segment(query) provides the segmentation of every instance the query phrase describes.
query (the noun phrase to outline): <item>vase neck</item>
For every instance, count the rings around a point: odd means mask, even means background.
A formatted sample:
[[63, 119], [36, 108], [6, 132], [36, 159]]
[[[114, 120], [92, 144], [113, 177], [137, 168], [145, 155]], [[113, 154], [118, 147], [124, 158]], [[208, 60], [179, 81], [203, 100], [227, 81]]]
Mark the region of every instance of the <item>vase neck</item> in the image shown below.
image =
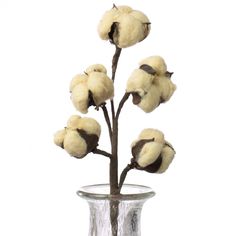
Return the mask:
[[[140, 221], [141, 217], [141, 213], [144, 202], [151, 197], [154, 196], [154, 192], [149, 188], [143, 186], [125, 185], [124, 187], [124, 191], [126, 194], [117, 195], [113, 196], [108, 194], [94, 193], [96, 192], [91, 193], [91, 187], [87, 187], [90, 191], [85, 193], [85, 188], [77, 193], [82, 197], [86, 199], [89, 205], [90, 211], [90, 223], [89, 236], [141, 236], [141, 225]], [[137, 193], [134, 193], [134, 187], [136, 191], [137, 189]], [[104, 188], [104, 185], [100, 186], [100, 187]]]

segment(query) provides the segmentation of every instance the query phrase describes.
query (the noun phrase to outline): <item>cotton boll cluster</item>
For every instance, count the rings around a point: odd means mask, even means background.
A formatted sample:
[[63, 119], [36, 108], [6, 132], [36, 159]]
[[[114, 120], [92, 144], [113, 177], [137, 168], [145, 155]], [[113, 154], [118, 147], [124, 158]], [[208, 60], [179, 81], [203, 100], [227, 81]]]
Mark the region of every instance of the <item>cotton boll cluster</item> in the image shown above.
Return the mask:
[[115, 6], [114, 4], [113, 8], [105, 13], [100, 21], [98, 28], [98, 32], [100, 37], [104, 40], [108, 40], [115, 45], [120, 48], [124, 48], [129, 47], [145, 39], [148, 35], [150, 31], [150, 22], [146, 15], [139, 11], [134, 10], [130, 7], [126, 6]]
[[174, 158], [175, 152], [171, 144], [164, 140], [164, 135], [161, 131], [154, 129], [144, 129], [141, 133], [136, 141], [133, 142], [131, 146], [132, 148], [132, 153], [133, 157], [132, 162], [136, 168], [140, 170], [144, 170], [151, 173], [161, 173], [165, 172]]
[[97, 107], [102, 104], [107, 100], [112, 98], [114, 95], [114, 88], [112, 80], [107, 76], [107, 70], [103, 65], [99, 64], [95, 64], [90, 66], [86, 69], [84, 74], [79, 74], [74, 77], [71, 82], [70, 85], [71, 98], [72, 102], [78, 111], [85, 114], [88, 112], [88, 108], [93, 105]]
[[151, 56], [141, 61], [139, 69], [134, 70], [129, 78], [127, 82], [126, 92], [132, 94], [133, 98], [133, 103], [139, 106], [143, 111], [147, 112], [151, 112], [162, 103], [169, 100], [176, 89], [176, 87], [170, 79], [170, 78], [173, 73], [168, 72], [166, 64], [163, 58], [159, 56]]
[[91, 118], [87, 118], [85, 117], [83, 118], [77, 115], [72, 115], [69, 119], [67, 123], [67, 127], [66, 127], [62, 130], [58, 131], [54, 136], [54, 143], [58, 146], [64, 149], [72, 156], [78, 158], [82, 158], [92, 151], [97, 147], [101, 131], [101, 127], [97, 121]]

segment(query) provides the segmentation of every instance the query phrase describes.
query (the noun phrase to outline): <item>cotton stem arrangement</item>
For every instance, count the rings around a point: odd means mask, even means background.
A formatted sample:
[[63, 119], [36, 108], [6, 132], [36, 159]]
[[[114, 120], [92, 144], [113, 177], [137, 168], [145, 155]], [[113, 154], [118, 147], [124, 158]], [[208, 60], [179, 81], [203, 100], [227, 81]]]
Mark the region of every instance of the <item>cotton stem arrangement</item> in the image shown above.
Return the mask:
[[[109, 135], [108, 139], [111, 144], [110, 152], [102, 149], [99, 145], [99, 141], [102, 130], [101, 125], [94, 119], [76, 114], [71, 116], [68, 120], [66, 126], [54, 134], [54, 143], [66, 151], [69, 155], [78, 159], [82, 159], [90, 153], [106, 157], [110, 164], [109, 173], [110, 195], [118, 195], [122, 193], [122, 186], [129, 171], [134, 169], [151, 173], [162, 173], [166, 171], [173, 159], [175, 154], [174, 148], [165, 138], [164, 133], [155, 128], [144, 128], [136, 140], [131, 143], [130, 160], [127, 160], [127, 165], [119, 176], [118, 169], [118, 149], [119, 119], [123, 108], [127, 100], [131, 98], [134, 105], [142, 111], [148, 113], [152, 112], [162, 104], [170, 100], [176, 88], [175, 84], [171, 80], [173, 73], [168, 71], [166, 63], [162, 57], [158, 55], [152, 55], [140, 60], [137, 67], [133, 71], [130, 76], [127, 76], [126, 88], [116, 110], [114, 104], [115, 82], [117, 82], [116, 73], [120, 56], [122, 51], [142, 41], [149, 35], [151, 28], [151, 23], [145, 14], [128, 6], [114, 6], [104, 14], [101, 19], [98, 26], [98, 33], [101, 39], [109, 41], [115, 48], [115, 52], [112, 61], [112, 73], [110, 77], [105, 66], [101, 64], [95, 64], [91, 65], [86, 68], [81, 68], [82, 73], [77, 74], [72, 78], [69, 88], [71, 100], [76, 110], [83, 114], [87, 114], [90, 108], [93, 107], [99, 112], [103, 112]], [[117, 218], [117, 211], [113, 211], [111, 215], [111, 222], [115, 225]], [[108, 101], [110, 103], [109, 110], [107, 107]]]

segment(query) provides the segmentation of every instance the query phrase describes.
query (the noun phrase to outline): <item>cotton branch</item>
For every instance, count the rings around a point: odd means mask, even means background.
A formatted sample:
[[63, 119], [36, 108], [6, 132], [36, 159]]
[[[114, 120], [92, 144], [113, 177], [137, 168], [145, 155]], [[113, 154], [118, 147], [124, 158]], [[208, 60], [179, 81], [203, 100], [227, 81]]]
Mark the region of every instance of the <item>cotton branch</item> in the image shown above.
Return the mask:
[[122, 49], [116, 46], [116, 50], [112, 60], [112, 79], [114, 83], [116, 71], [119, 59]]
[[111, 106], [112, 120], [116, 119], [115, 118], [115, 112], [114, 101], [112, 98], [110, 101]]
[[[111, 141], [112, 157], [110, 163], [110, 193], [113, 194], [117, 194], [119, 193], [118, 186], [118, 121], [116, 120], [115, 113], [114, 102], [112, 98], [111, 102], [112, 122], [112, 137]], [[112, 61], [112, 81], [114, 82], [118, 63], [121, 52], [122, 49], [116, 46], [116, 48]]]
[[120, 176], [119, 186], [119, 190], [120, 192], [122, 187], [126, 177], [129, 171], [131, 170], [135, 167], [133, 163], [129, 164], [128, 164], [124, 170], [122, 172]]
[[105, 156], [109, 158], [113, 157], [112, 156], [111, 154], [103, 150], [97, 149], [97, 148], [92, 151], [94, 154], [97, 154]]
[[104, 115], [104, 117], [106, 121], [108, 128], [109, 133], [110, 141], [112, 141], [112, 129], [110, 119], [106, 106], [105, 102], [101, 107], [103, 111]]
[[[113, 83], [115, 81], [115, 77], [118, 63], [122, 49], [116, 46], [116, 48], [115, 52], [113, 56], [112, 63], [112, 79]], [[111, 101], [111, 105], [112, 119], [115, 119], [115, 113], [114, 102], [112, 98]]]
[[120, 113], [124, 105], [124, 104], [128, 99], [130, 95], [130, 93], [125, 93], [119, 104], [119, 106], [117, 110], [116, 117], [115, 115], [116, 120], [118, 120]]

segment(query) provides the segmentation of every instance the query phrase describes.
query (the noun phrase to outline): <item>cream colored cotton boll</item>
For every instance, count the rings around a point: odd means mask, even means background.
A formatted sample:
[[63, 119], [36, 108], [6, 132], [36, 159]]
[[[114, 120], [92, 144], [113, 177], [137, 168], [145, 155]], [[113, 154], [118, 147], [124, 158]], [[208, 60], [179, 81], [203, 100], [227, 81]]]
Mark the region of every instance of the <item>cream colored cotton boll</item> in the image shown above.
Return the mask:
[[78, 115], [72, 115], [69, 119], [67, 123], [67, 128], [74, 130], [76, 130], [78, 128], [79, 122], [81, 119], [82, 118]]
[[109, 38], [109, 34], [111, 30], [112, 25], [114, 22], [118, 22], [119, 17], [129, 13], [132, 11], [132, 8], [131, 8], [127, 6], [114, 6], [112, 9], [106, 12], [105, 13], [102, 17], [99, 23], [98, 28], [98, 32], [100, 37], [104, 40], [108, 40]]
[[88, 134], [94, 134], [98, 136], [99, 139], [101, 132], [101, 127], [99, 123], [94, 119], [92, 118], [84, 117], [80, 119], [78, 123], [77, 129], [79, 129], [83, 130]]
[[58, 146], [62, 148], [63, 148], [64, 145], [63, 144], [65, 136], [67, 132], [66, 133], [66, 129], [62, 129], [64, 130], [60, 130], [55, 133], [54, 138], [54, 143]]
[[119, 32], [116, 38], [113, 38], [114, 41], [117, 46], [121, 48], [125, 48], [133, 45], [143, 40], [144, 36], [143, 24], [135, 18], [128, 15], [123, 15], [125, 16], [120, 16], [119, 20], [119, 24], [118, 28]]
[[157, 172], [157, 173], [161, 173], [165, 172], [168, 168], [174, 157], [175, 153], [175, 151], [171, 145], [172, 144], [170, 144], [166, 142], [168, 144], [164, 145], [164, 146], [161, 153], [162, 158], [162, 162], [160, 167]]
[[146, 129], [145, 129], [140, 133], [139, 137], [140, 141], [142, 139], [150, 139], [154, 138], [154, 141], [159, 143], [164, 144], [165, 140], [164, 139], [164, 134], [160, 131], [156, 129], [148, 128]]
[[156, 82], [161, 91], [161, 97], [163, 101], [164, 102], [169, 100], [175, 91], [176, 89], [176, 85], [170, 80], [171, 79], [165, 76], [161, 76], [157, 78], [157, 82]]
[[120, 48], [125, 48], [133, 45], [143, 40], [149, 34], [150, 28], [148, 19], [142, 12], [138, 11], [137, 12], [131, 8], [127, 6], [117, 6], [119, 7], [114, 6], [111, 10], [105, 13], [100, 21], [98, 28], [98, 32], [100, 37], [104, 40], [109, 40]]
[[101, 39], [105, 40], [109, 40], [109, 33], [111, 30], [112, 23], [117, 21], [117, 17], [120, 15], [120, 11], [118, 9], [114, 8], [112, 8], [112, 9], [106, 12], [105, 13], [102, 17], [102, 18], [99, 23], [98, 28], [98, 33]]
[[144, 96], [147, 91], [148, 93], [148, 91], [152, 85], [153, 79], [154, 81], [154, 76], [150, 74], [149, 74], [143, 70], [139, 69], [135, 69], [130, 76], [127, 82], [126, 91], [126, 92], [130, 93], [132, 92], [136, 92], [142, 97]]
[[88, 112], [88, 108], [89, 92], [88, 87], [86, 83], [81, 83], [76, 86], [75, 86], [73, 90], [72, 89], [71, 98], [72, 102], [76, 109], [82, 113], [86, 114]]
[[73, 77], [71, 82], [70, 85], [69, 90], [70, 88], [70, 92], [72, 92], [72, 91], [76, 85], [81, 84], [79, 83], [83, 83], [87, 81], [87, 78], [88, 76], [84, 74], [79, 74]]
[[95, 64], [90, 66], [85, 70], [85, 74], [86, 72], [89, 76], [92, 72], [100, 72], [106, 74], [107, 74], [107, 71], [105, 67], [101, 64]]
[[105, 75], [103, 80], [104, 86], [108, 89], [111, 94], [112, 95], [108, 95], [111, 96], [111, 99], [114, 95], [114, 84], [112, 80], [106, 75]]
[[134, 10], [136, 11], [132, 11], [130, 14], [130, 15], [139, 20], [142, 24], [142, 29], [143, 27], [142, 31], [144, 32], [143, 37], [140, 41], [144, 40], [149, 34], [151, 29], [151, 23], [149, 21], [148, 17], [140, 11]]
[[147, 58], [146, 58], [139, 63], [140, 66], [146, 64], [150, 66], [156, 71], [158, 75], [164, 75], [166, 73], [167, 69], [166, 63], [165, 62], [163, 58], [159, 56], [151, 56]]
[[148, 166], [154, 162], [156, 161], [156, 160], [159, 156], [162, 150], [163, 146], [163, 144], [162, 143], [154, 142], [148, 142], [142, 147], [141, 151], [136, 159], [137, 162], [139, 166], [143, 168]]
[[152, 85], [147, 94], [144, 95], [146, 96], [143, 96], [139, 104], [137, 104], [141, 109], [147, 113], [152, 112], [155, 108], [159, 106], [160, 102], [161, 91], [160, 90], [157, 86], [153, 85]]
[[113, 8], [118, 9], [119, 12], [124, 14], [128, 14], [132, 12], [134, 10], [130, 7], [125, 5], [120, 5], [122, 6], [117, 6]]
[[148, 18], [145, 14], [140, 11], [136, 10], [132, 10], [134, 11], [130, 12], [130, 16], [132, 16], [141, 22], [145, 24], [146, 23], [150, 23]]
[[70, 155], [75, 157], [80, 158], [84, 157], [87, 153], [87, 145], [85, 141], [79, 134], [76, 130], [68, 130], [64, 140], [64, 148]]
[[114, 88], [112, 80], [105, 74], [104, 73], [96, 72], [92, 72], [89, 76], [87, 84], [88, 85], [88, 89], [92, 92], [93, 99], [96, 106], [98, 106], [105, 102], [108, 99], [112, 98], [114, 95]]

